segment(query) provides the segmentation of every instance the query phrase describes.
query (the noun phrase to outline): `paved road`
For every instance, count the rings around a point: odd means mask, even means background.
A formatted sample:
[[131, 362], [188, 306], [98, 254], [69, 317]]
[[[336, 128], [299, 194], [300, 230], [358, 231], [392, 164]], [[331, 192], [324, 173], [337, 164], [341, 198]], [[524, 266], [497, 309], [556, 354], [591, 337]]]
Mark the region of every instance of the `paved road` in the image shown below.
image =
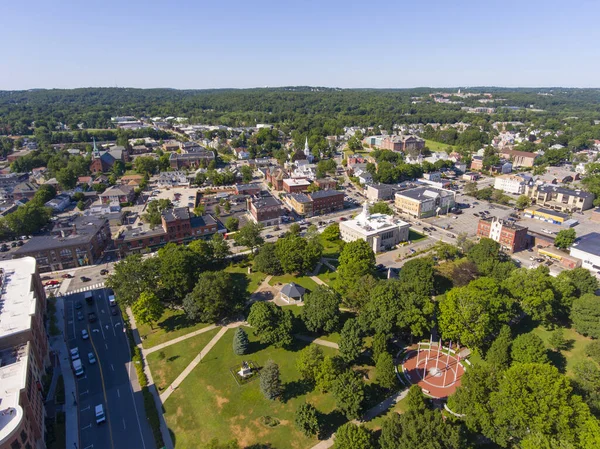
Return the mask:
[[[112, 316], [108, 305], [107, 290], [101, 289], [92, 291], [95, 300], [91, 306], [85, 302], [84, 293], [69, 295], [65, 300], [66, 334], [69, 348], [78, 347], [85, 371], [85, 375], [77, 378], [77, 400], [79, 407], [80, 449], [156, 449], [151, 430], [145, 417], [143, 399], [140, 390], [134, 393], [130, 383], [130, 376], [135, 379], [135, 369], [131, 364], [128, 344], [120, 316]], [[107, 419], [105, 423], [96, 425], [94, 407], [99, 404], [103, 404]], [[76, 302], [81, 302], [84, 319], [78, 321], [75, 306]], [[94, 311], [99, 319], [94, 323], [88, 323], [88, 313]], [[90, 364], [88, 360], [88, 352], [94, 352], [98, 363]], [[80, 333], [84, 329], [88, 331], [91, 339], [83, 340]]]

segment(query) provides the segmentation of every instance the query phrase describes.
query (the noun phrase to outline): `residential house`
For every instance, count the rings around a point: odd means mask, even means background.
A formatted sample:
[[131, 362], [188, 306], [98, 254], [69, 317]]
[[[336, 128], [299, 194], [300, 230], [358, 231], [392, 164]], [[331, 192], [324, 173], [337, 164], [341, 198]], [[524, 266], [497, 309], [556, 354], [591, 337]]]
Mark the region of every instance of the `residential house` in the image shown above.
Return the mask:
[[45, 207], [51, 207], [55, 213], [59, 213], [64, 211], [72, 202], [71, 197], [67, 194], [60, 194], [51, 200], [45, 203]]
[[157, 183], [159, 187], [164, 187], [189, 186], [189, 180], [185, 172], [179, 171], [171, 171], [169, 172], [161, 172], [158, 176]]
[[473, 156], [471, 161], [470, 170], [482, 170], [483, 168], [483, 157], [479, 156]]
[[29, 200], [33, 198], [38, 189], [38, 186], [32, 183], [27, 182], [23, 182], [18, 184], [13, 188], [12, 195], [13, 199], [20, 200], [25, 198]]
[[134, 201], [135, 195], [135, 190], [133, 187], [126, 185], [119, 186], [111, 186], [98, 196], [103, 204], [107, 204], [115, 202], [121, 203], [129, 203]]
[[247, 149], [242, 147], [238, 147], [233, 150], [234, 153], [237, 159], [242, 160], [246, 160], [250, 158], [250, 154]]

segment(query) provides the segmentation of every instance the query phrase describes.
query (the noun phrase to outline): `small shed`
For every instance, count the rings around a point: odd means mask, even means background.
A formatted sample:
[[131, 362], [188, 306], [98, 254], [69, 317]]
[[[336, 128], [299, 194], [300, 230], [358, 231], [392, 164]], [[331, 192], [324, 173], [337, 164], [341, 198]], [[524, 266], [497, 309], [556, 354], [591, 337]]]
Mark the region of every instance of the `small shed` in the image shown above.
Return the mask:
[[301, 302], [306, 291], [306, 289], [299, 285], [295, 283], [291, 282], [283, 286], [280, 293], [282, 299], [289, 303], [297, 302]]

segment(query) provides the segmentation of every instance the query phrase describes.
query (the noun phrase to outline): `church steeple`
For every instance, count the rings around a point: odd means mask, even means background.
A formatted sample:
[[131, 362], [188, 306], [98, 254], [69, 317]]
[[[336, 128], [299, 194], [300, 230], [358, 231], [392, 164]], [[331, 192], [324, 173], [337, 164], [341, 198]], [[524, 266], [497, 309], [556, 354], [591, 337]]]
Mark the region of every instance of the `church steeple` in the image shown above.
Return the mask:
[[306, 137], [305, 145], [304, 150], [304, 154], [307, 158], [311, 155], [310, 150], [308, 144], [308, 137]]
[[94, 158], [98, 158], [99, 156], [99, 152], [97, 146], [96, 147], [95, 137], [93, 137], [93, 156]]

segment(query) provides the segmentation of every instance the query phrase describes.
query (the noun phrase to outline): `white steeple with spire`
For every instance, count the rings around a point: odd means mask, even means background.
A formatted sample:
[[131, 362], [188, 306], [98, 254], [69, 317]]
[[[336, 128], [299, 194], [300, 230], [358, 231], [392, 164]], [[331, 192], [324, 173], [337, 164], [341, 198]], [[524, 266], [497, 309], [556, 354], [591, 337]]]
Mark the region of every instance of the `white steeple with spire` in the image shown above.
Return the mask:
[[307, 158], [311, 155], [310, 150], [308, 144], [308, 137], [306, 137], [305, 145], [304, 150], [304, 154]]
[[93, 151], [92, 153], [94, 158], [99, 158], [100, 156], [99, 151], [96, 145], [95, 137], [93, 137]]

